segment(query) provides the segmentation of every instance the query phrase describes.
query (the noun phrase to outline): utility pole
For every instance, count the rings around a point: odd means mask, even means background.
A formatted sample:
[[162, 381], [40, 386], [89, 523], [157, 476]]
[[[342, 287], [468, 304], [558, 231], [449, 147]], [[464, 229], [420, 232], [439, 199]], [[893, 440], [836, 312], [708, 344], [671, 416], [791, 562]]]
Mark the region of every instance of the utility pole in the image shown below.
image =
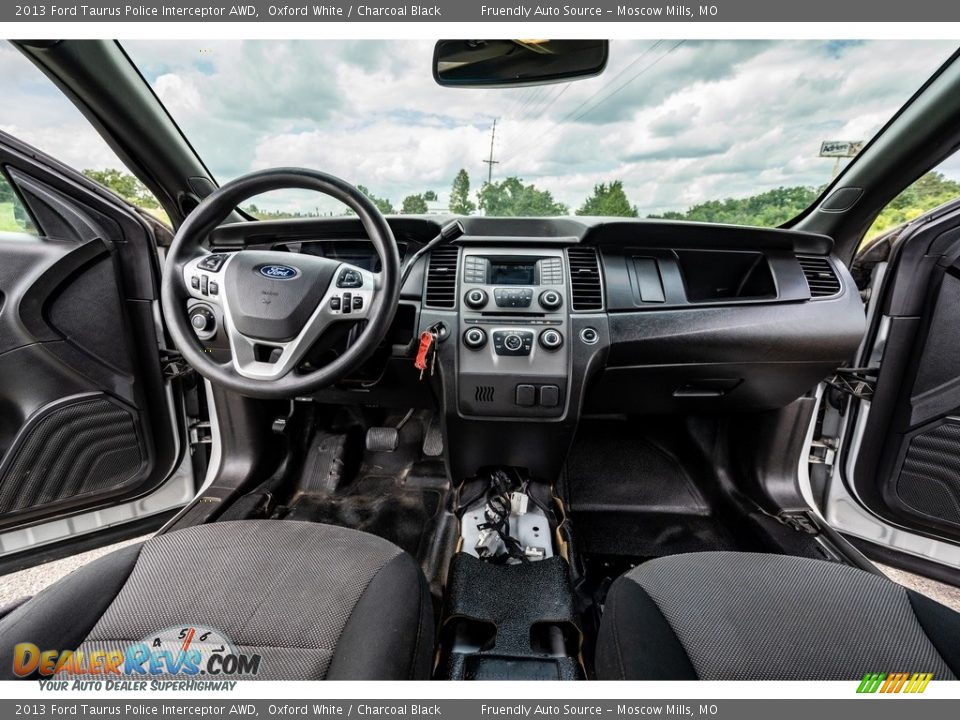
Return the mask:
[[497, 118], [494, 118], [493, 124], [491, 132], [491, 137], [489, 155], [488, 159], [484, 160], [484, 163], [488, 164], [488, 184], [492, 184], [492, 172], [494, 164], [499, 164], [499, 161], [494, 160], [494, 144], [497, 120]]

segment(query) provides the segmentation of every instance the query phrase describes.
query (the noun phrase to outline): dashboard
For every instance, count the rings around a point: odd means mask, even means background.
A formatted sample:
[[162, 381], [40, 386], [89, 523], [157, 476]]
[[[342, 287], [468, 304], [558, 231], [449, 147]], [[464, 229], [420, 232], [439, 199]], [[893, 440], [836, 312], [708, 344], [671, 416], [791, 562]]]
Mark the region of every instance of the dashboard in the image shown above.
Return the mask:
[[[845, 267], [832, 254], [831, 238], [797, 231], [631, 219], [462, 217], [465, 233], [455, 244], [438, 246], [419, 261], [402, 289], [400, 310], [386, 347], [362, 381], [321, 392], [316, 399], [347, 403], [355, 393], [358, 402], [403, 405], [438, 402], [446, 419], [449, 435], [476, 449], [477, 457], [493, 464], [530, 464], [526, 446], [561, 443], [583, 413], [649, 414], [754, 412], [782, 407], [810, 391], [853, 356], [866, 326], [860, 294]], [[216, 229], [210, 239], [214, 248], [262, 247], [332, 257], [377, 272], [379, 262], [356, 217], [234, 224]], [[388, 219], [404, 257], [435, 237], [447, 217], [400, 216]], [[432, 327], [442, 328], [435, 376], [422, 383], [411, 362], [419, 332]]]

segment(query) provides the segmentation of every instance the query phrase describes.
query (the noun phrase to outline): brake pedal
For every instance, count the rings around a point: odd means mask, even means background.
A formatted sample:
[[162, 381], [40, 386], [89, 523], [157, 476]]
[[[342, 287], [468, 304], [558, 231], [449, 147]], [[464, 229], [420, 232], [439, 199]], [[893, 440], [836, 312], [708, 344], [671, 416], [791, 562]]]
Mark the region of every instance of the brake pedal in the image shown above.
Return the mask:
[[366, 450], [372, 452], [395, 452], [399, 444], [399, 432], [397, 428], [391, 427], [370, 427], [367, 431], [365, 441]]

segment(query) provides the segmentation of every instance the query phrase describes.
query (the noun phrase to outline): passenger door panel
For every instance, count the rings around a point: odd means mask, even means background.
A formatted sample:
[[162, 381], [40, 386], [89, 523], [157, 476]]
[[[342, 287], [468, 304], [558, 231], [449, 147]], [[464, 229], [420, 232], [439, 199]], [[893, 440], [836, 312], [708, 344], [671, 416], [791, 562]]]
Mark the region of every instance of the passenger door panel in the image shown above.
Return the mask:
[[878, 379], [853, 477], [854, 488], [868, 507], [894, 523], [932, 537], [960, 540], [960, 259], [960, 210], [956, 210], [906, 232], [893, 259], [891, 282], [885, 290], [884, 312], [889, 328]]

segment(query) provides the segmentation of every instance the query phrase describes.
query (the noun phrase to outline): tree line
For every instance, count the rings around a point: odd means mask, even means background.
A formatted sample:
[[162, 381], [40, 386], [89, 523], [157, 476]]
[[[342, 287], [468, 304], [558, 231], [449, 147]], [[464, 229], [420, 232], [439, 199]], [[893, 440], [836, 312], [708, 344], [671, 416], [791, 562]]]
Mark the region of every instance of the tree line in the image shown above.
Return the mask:
[[[823, 189], [809, 186], [778, 187], [743, 198], [725, 198], [696, 204], [683, 211], [671, 211], [646, 217], [771, 227], [779, 226], [797, 216], [815, 201]], [[551, 192], [514, 176], [492, 182], [484, 182], [478, 191], [472, 194], [470, 177], [466, 169], [460, 169], [453, 180], [447, 209], [451, 214], [470, 215], [479, 212], [487, 216], [505, 217], [570, 215], [571, 208], [553, 197]], [[880, 214], [867, 235], [868, 239], [913, 219], [931, 209], [960, 196], [960, 182], [948, 179], [940, 172], [929, 172], [897, 196]], [[580, 215], [619, 217], [639, 217], [638, 207], [628, 199], [622, 179], [594, 185], [592, 192], [573, 213]], [[86, 176], [106, 186], [135, 205], [151, 210], [158, 208], [158, 203], [143, 184], [132, 175], [115, 169], [83, 171]], [[429, 210], [428, 203], [438, 201], [437, 192], [429, 190], [405, 196], [397, 208], [388, 198], [378, 196], [366, 186], [358, 185], [359, 189], [385, 214], [426, 214]], [[242, 209], [258, 219], [307, 218], [321, 216], [319, 210], [294, 213], [261, 208], [251, 202]]]

